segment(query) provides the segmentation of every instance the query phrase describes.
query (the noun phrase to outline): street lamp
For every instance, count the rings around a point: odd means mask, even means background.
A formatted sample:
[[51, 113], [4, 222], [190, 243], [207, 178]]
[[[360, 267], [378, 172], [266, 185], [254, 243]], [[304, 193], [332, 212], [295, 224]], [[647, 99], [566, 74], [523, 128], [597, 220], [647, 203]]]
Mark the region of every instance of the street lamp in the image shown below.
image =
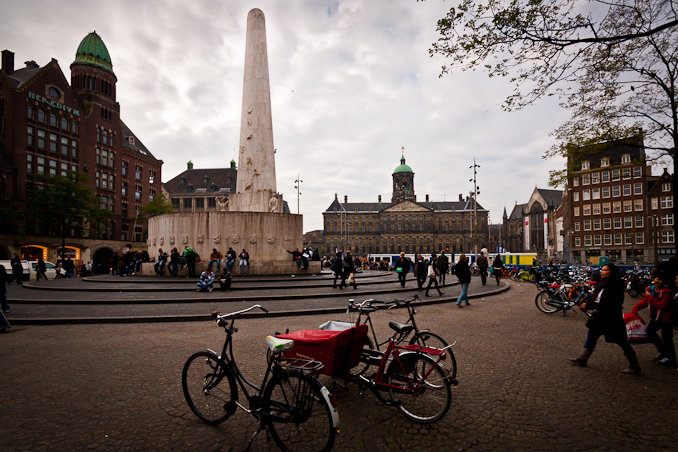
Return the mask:
[[473, 169], [473, 178], [468, 181], [473, 182], [474, 189], [471, 193], [471, 198], [473, 202], [473, 207], [472, 236], [472, 242], [474, 246], [474, 251], [475, 259], [477, 259], [478, 249], [477, 222], [477, 195], [480, 193], [477, 184], [477, 169], [481, 166], [476, 164], [475, 156], [474, 159], [474, 164], [468, 168]]
[[304, 181], [300, 179], [299, 174], [297, 180], [295, 180], [295, 184], [297, 184], [293, 187], [297, 189], [298, 201], [298, 213], [297, 211], [298, 215], [300, 211], [299, 207], [300, 203], [300, 194], [301, 196], [300, 188], [300, 184]]

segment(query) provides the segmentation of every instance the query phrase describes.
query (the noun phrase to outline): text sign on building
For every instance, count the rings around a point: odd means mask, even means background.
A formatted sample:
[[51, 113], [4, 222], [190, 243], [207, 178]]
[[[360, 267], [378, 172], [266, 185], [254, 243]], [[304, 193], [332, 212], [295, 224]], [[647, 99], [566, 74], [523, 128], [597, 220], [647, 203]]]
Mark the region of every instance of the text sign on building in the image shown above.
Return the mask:
[[49, 100], [43, 96], [30, 92], [28, 94], [28, 98], [31, 99], [42, 102], [50, 106], [67, 112], [72, 113], [76, 116], [80, 116], [79, 110], [69, 107], [53, 100]]

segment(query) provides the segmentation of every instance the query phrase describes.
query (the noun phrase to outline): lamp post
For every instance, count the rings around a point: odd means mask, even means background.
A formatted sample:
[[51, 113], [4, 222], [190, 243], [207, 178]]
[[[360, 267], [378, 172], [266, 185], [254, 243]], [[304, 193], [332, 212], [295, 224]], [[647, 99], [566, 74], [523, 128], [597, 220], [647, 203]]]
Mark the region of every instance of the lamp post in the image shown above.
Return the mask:
[[297, 189], [298, 205], [297, 213], [299, 214], [300, 212], [300, 196], [301, 194], [300, 189], [300, 185], [303, 181], [300, 179], [299, 175], [299, 173], [296, 181], [295, 179], [295, 184], [297, 184], [293, 187]]
[[650, 224], [650, 235], [652, 242], [653, 246], [654, 262], [654, 266], [657, 267], [659, 262], [658, 255], [658, 237], [659, 215], [655, 214], [656, 215], [648, 215], [647, 217]]
[[475, 156], [474, 159], [474, 164], [468, 168], [473, 169], [473, 178], [468, 181], [473, 182], [474, 188], [473, 192], [471, 192], [471, 199], [473, 203], [472, 232], [471, 230], [472, 238], [472, 242], [474, 246], [474, 253], [475, 259], [477, 259], [478, 249], [477, 222], [477, 195], [480, 193], [477, 184], [477, 169], [481, 166], [476, 164]]

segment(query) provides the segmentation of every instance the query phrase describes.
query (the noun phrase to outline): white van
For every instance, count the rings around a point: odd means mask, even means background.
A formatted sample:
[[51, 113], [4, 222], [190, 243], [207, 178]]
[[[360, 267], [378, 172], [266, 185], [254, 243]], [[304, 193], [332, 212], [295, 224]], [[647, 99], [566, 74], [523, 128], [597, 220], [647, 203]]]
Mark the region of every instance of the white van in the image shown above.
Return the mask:
[[[23, 274], [22, 281], [26, 281], [30, 280], [31, 272], [31, 268], [27, 260], [21, 260], [23, 270]], [[13, 274], [12, 268], [10, 259], [0, 261], [0, 265], [3, 265], [8, 275], [12, 276]]]

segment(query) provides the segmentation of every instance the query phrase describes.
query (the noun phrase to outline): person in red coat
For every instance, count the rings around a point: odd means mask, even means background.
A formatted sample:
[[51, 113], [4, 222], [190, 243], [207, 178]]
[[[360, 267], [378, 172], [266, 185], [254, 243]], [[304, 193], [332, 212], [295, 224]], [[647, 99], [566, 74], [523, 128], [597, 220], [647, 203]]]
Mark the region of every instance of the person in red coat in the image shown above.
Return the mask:
[[[650, 319], [647, 329], [648, 336], [660, 353], [654, 358], [659, 364], [673, 367], [677, 367], [675, 349], [673, 342], [672, 303], [674, 303], [672, 290], [667, 286], [667, 282], [662, 274], [656, 273], [654, 280], [654, 284], [646, 289], [644, 297], [632, 308], [632, 313], [637, 315], [639, 311], [649, 306]], [[657, 331], [662, 331], [662, 338], [660, 339]], [[645, 322], [641, 316], [641, 323]]]

